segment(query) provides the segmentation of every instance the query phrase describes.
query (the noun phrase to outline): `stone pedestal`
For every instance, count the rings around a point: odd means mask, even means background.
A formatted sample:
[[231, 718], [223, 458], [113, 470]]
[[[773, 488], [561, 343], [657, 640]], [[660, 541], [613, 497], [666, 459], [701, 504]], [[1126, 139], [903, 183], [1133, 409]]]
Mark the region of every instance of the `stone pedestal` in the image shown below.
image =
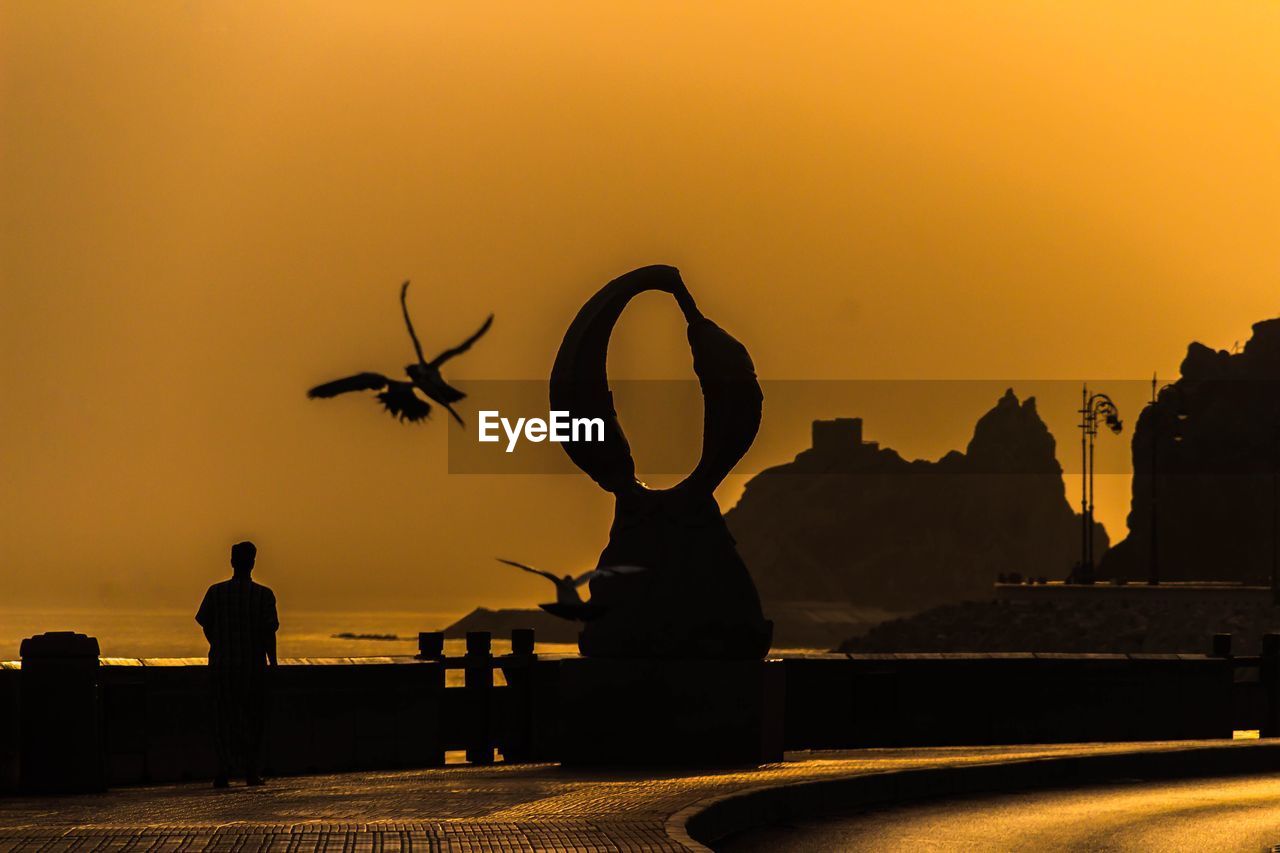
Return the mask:
[[784, 725], [785, 683], [782, 661], [652, 660], [581, 659], [564, 660], [559, 663], [560, 749], [562, 762], [571, 765], [757, 765], [782, 760]]
[[21, 788], [32, 793], [74, 793], [99, 791], [105, 789], [104, 760], [100, 720], [99, 683], [99, 646], [95, 638], [72, 632], [52, 632], [24, 639], [21, 644], [22, 663], [20, 685], [21, 724], [20, 745]]

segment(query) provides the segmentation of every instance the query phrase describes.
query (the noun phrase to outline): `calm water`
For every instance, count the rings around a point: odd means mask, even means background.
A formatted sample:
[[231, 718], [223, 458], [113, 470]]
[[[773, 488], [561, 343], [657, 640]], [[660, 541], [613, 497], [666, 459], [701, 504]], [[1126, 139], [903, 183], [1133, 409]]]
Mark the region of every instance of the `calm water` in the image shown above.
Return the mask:
[[[88, 609], [67, 610], [0, 608], [0, 660], [17, 660], [21, 639], [46, 631], [72, 630], [98, 637], [102, 656], [113, 657], [192, 657], [207, 655], [207, 644], [194, 618], [194, 610], [151, 610], [139, 611]], [[284, 610], [281, 614], [281, 627], [278, 636], [279, 657], [309, 657], [411, 655], [417, 652], [417, 632], [442, 629], [465, 614], [461, 613], [385, 612], [329, 612]], [[334, 634], [343, 632], [367, 634], [395, 634], [403, 640], [358, 640], [333, 638]], [[576, 651], [569, 646], [539, 644], [539, 652]], [[449, 641], [449, 654], [462, 654], [464, 641]], [[510, 645], [495, 638], [494, 653], [505, 653]]]

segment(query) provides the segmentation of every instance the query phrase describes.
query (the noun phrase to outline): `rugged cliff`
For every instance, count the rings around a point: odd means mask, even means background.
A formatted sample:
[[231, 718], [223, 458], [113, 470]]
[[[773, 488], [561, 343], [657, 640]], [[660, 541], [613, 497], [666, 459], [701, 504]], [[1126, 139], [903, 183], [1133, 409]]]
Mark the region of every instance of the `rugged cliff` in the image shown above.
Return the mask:
[[[1021, 403], [1011, 389], [978, 422], [965, 452], [953, 451], [935, 461], [906, 461], [895, 451], [862, 441], [859, 419], [814, 422], [814, 446], [800, 453], [793, 462], [766, 470], [751, 480], [739, 502], [725, 517], [766, 603], [809, 601], [847, 602], [893, 610], [915, 610], [941, 603], [988, 597], [997, 574], [1017, 572], [1025, 576], [1065, 578], [1080, 553], [1080, 520], [1068, 504], [1052, 435], [1037, 413], [1033, 397]], [[1097, 553], [1106, 549], [1106, 532], [1095, 526]]]
[[1132, 442], [1134, 477], [1129, 527], [1131, 534], [1103, 558], [1098, 576], [1145, 580], [1153, 570], [1152, 535], [1157, 535], [1154, 567], [1160, 580], [1215, 580], [1267, 584], [1280, 553], [1280, 484], [1276, 476], [1280, 459], [1280, 318], [1254, 324], [1253, 335], [1240, 352], [1217, 351], [1193, 342], [1180, 368], [1181, 378], [1161, 391], [1155, 404], [1147, 407], [1139, 417]]

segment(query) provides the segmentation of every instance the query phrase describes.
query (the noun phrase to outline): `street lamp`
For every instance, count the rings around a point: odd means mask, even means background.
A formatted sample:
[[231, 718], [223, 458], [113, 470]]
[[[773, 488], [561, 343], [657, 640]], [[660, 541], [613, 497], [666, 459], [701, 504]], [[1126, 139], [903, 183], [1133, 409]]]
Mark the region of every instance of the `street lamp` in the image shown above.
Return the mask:
[[1094, 502], [1094, 445], [1101, 421], [1113, 434], [1120, 434], [1123, 426], [1117, 407], [1108, 395], [1101, 393], [1090, 394], [1086, 383], [1082, 388], [1082, 408], [1078, 411], [1081, 416], [1082, 490], [1081, 500], [1082, 528], [1081, 559], [1076, 583], [1089, 584], [1094, 583], [1093, 524]]
[[1158, 538], [1158, 458], [1160, 414], [1156, 405], [1160, 396], [1167, 391], [1171, 392], [1177, 397], [1177, 407], [1172, 438], [1175, 443], [1182, 440], [1181, 423], [1187, 416], [1185, 409], [1185, 397], [1180, 386], [1173, 382], [1159, 387], [1157, 375], [1153, 373], [1152, 384], [1152, 394], [1150, 403], [1152, 414], [1150, 422], [1151, 428], [1150, 508], [1149, 585], [1159, 585]]

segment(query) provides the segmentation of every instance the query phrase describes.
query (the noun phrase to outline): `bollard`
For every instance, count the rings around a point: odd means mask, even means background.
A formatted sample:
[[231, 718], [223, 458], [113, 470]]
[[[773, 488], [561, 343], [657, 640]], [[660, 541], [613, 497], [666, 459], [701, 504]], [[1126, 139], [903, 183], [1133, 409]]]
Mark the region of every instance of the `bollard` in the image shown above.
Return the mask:
[[1260, 737], [1280, 737], [1280, 634], [1268, 633], [1263, 636], [1260, 670], [1260, 680], [1264, 697], [1264, 716], [1260, 731]]
[[440, 660], [444, 658], [444, 632], [420, 632], [418, 636], [418, 650], [417, 658], [427, 660]]
[[1211, 650], [1210, 655], [1214, 657], [1231, 657], [1232, 653], [1232, 633], [1214, 633], [1211, 639]]
[[487, 631], [471, 631], [466, 633], [466, 653], [468, 657], [475, 655], [479, 657], [487, 657], [491, 656], [491, 633]]
[[446, 679], [444, 632], [432, 631], [418, 633], [418, 651], [416, 659], [433, 663], [423, 670], [425, 684], [418, 718], [411, 727], [413, 732], [415, 763], [425, 766], [443, 766], [445, 762], [444, 718]]
[[493, 764], [493, 739], [491, 732], [493, 681], [493, 664], [491, 652], [491, 633], [483, 631], [466, 633], [466, 656], [464, 660], [464, 686], [468, 714], [466, 756], [470, 764]]
[[505, 762], [527, 761], [532, 753], [534, 718], [534, 666], [536, 662], [534, 629], [518, 628], [511, 631], [511, 654], [504, 657], [501, 664], [507, 687], [499, 744]]
[[24, 639], [21, 644], [20, 715], [20, 776], [22, 788], [27, 792], [51, 794], [94, 792], [105, 790], [104, 749], [100, 723], [99, 648], [97, 639], [73, 632], [51, 632]]
[[533, 629], [529, 628], [517, 628], [511, 630], [511, 655], [530, 655], [534, 654], [535, 646], [535, 633]]
[[423, 661], [423, 689], [417, 715], [410, 726], [417, 743], [418, 763], [424, 766], [443, 766], [445, 762], [445, 729], [446, 663], [444, 651], [444, 638], [442, 632], [424, 632], [419, 634], [419, 659]]

